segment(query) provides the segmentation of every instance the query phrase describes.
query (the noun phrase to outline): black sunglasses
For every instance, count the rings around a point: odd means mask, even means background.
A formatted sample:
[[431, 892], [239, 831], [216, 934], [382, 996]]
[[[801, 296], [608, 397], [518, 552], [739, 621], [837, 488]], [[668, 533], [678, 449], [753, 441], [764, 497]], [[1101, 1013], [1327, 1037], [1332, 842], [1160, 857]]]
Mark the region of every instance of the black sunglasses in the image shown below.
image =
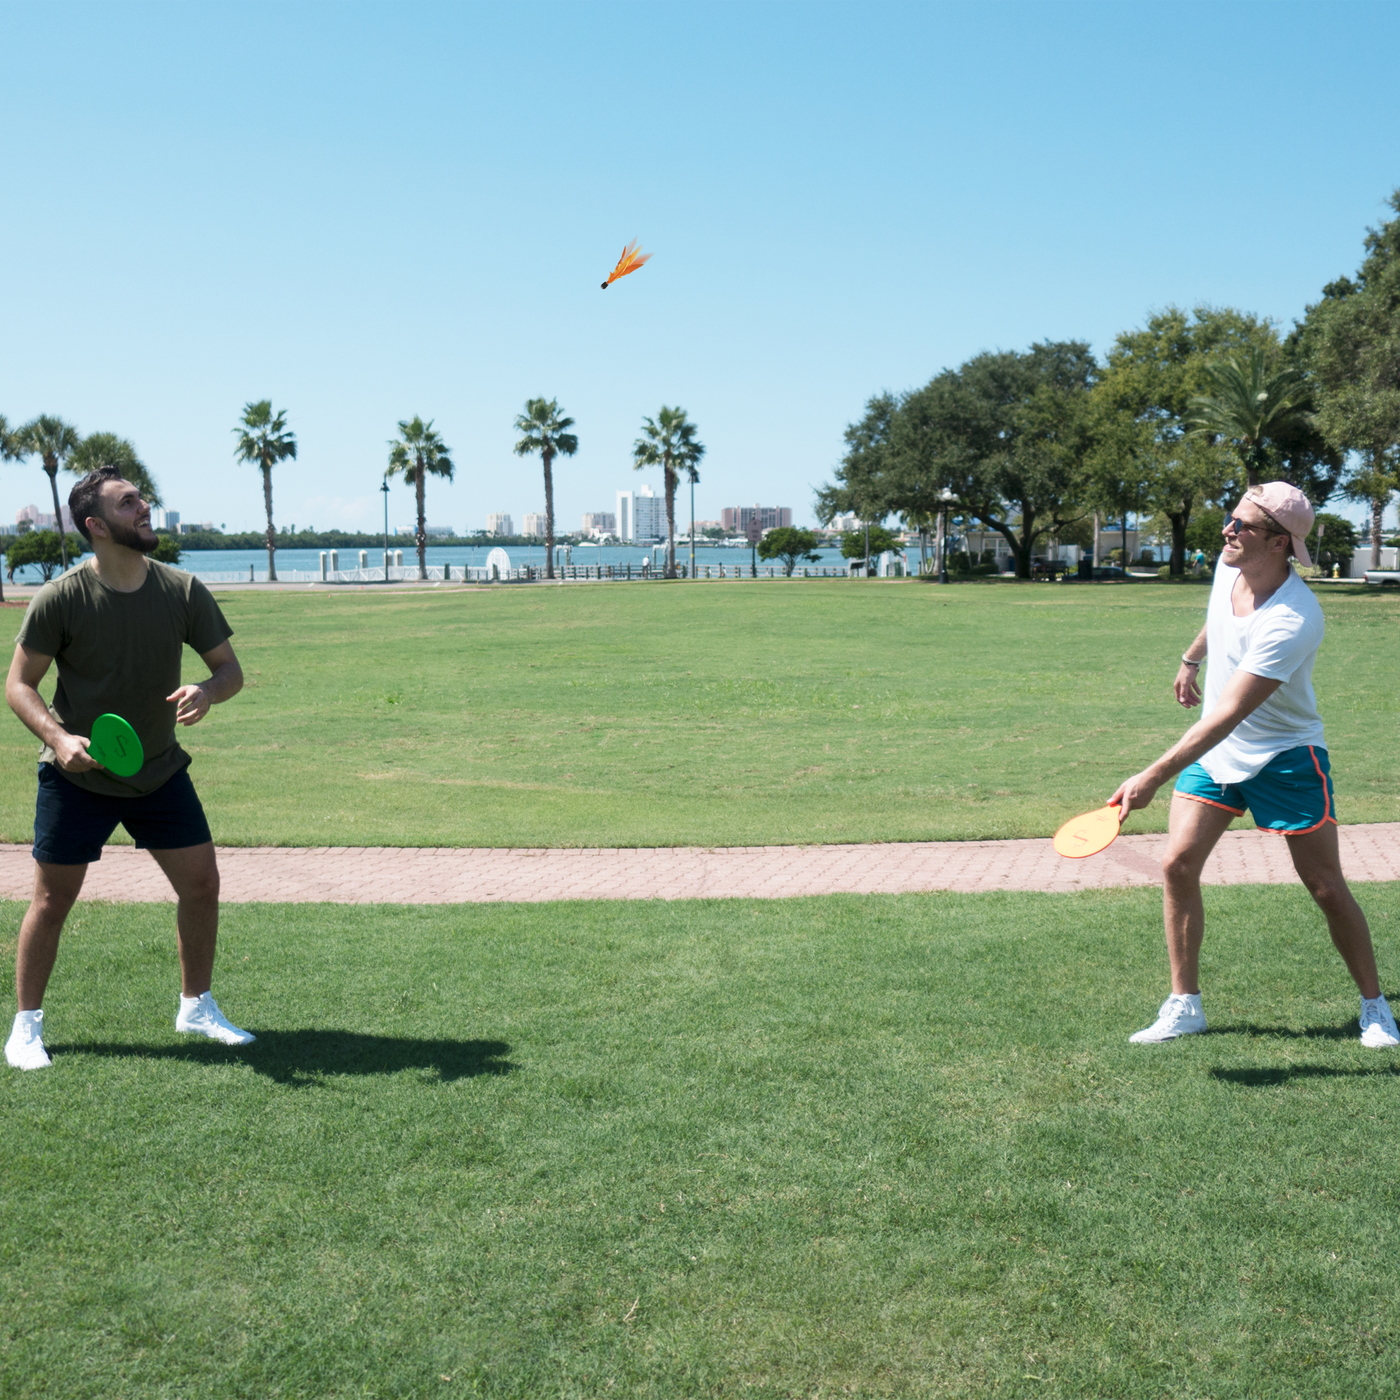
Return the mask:
[[1286, 532], [1276, 529], [1271, 529], [1267, 526], [1242, 520], [1233, 514], [1227, 514], [1224, 519], [1223, 533], [1233, 533], [1237, 536], [1244, 531], [1255, 531], [1266, 534], [1281, 534]]

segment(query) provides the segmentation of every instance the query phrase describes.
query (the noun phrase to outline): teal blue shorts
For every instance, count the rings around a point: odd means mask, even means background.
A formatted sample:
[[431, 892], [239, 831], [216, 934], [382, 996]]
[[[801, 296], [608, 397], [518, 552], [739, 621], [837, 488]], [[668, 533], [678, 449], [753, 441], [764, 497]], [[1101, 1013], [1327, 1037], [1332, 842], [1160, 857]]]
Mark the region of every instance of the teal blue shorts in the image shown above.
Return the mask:
[[1309, 745], [1289, 750], [1275, 756], [1256, 776], [1238, 784], [1217, 784], [1199, 763], [1193, 763], [1178, 776], [1175, 791], [1183, 797], [1224, 809], [1239, 817], [1247, 808], [1260, 829], [1287, 834], [1307, 834], [1329, 822], [1336, 824], [1334, 794], [1326, 749]]

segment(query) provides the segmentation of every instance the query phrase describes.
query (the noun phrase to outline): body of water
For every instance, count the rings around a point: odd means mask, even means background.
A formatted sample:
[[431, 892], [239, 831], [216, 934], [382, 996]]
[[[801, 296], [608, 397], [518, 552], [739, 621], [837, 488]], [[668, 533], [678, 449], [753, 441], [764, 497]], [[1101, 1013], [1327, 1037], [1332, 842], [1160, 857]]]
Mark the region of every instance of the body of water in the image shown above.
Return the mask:
[[[259, 582], [266, 578], [267, 558], [266, 550], [229, 550], [225, 551], [185, 551], [178, 568], [219, 583], [248, 579], [250, 567]], [[637, 572], [649, 560], [657, 568], [664, 567], [665, 546], [579, 545], [556, 550], [556, 564], [568, 563], [575, 567], [630, 566]], [[426, 552], [427, 565], [484, 568], [494, 546], [428, 545]], [[279, 548], [275, 557], [279, 576], [319, 576], [321, 550]], [[697, 568], [724, 566], [728, 574], [737, 566], [747, 567], [752, 559], [749, 547], [696, 546], [695, 556]], [[547, 554], [542, 544], [534, 547], [504, 547], [512, 569], [544, 569]], [[339, 549], [338, 562], [342, 572], [357, 569], [362, 550]], [[818, 549], [820, 567], [846, 567], [838, 548]], [[404, 568], [416, 570], [416, 548], [397, 542], [390, 553], [401, 550]], [[363, 551], [369, 568], [383, 570], [383, 546]], [[16, 570], [15, 582], [34, 583], [41, 579], [37, 567]], [[677, 544], [677, 566], [689, 565], [689, 547]], [[759, 561], [760, 572], [766, 572], [769, 565]], [[917, 549], [910, 559], [917, 566]]]

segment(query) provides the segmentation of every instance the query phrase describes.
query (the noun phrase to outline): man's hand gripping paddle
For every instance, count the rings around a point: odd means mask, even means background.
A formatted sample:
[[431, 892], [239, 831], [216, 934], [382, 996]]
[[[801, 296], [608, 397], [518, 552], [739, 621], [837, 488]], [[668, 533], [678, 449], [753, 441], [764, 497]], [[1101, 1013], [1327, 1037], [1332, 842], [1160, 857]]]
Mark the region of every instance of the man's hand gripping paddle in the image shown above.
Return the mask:
[[115, 714], [107, 713], [98, 717], [93, 723], [88, 750], [89, 756], [114, 774], [124, 777], [134, 776], [144, 765], [144, 753], [139, 737], [129, 723]]
[[1055, 833], [1053, 844], [1057, 853], [1068, 858], [1082, 858], [1094, 855], [1106, 849], [1119, 835], [1122, 820], [1119, 805], [1109, 805], [1072, 818]]

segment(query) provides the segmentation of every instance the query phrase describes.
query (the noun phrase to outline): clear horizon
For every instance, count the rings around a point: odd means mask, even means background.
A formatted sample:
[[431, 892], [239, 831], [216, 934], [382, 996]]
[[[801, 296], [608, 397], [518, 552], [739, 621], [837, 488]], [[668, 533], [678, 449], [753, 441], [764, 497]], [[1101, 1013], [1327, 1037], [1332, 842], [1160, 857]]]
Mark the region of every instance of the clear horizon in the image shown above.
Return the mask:
[[[513, 456], [512, 421], [530, 395], [554, 396], [576, 420], [581, 452], [556, 464], [556, 515], [562, 529], [658, 474], [631, 471], [630, 445], [662, 404], [685, 406], [708, 449], [695, 499], [702, 519], [730, 505], [788, 505], [803, 525], [842, 451], [841, 433], [873, 392], [910, 388], [981, 350], [1078, 337], [1099, 351], [1164, 305], [1232, 305], [1289, 326], [1330, 279], [1353, 271], [1399, 177], [1400, 88], [1393, 80], [1400, 8], [1376, 3], [447, 6], [346, 4], [8, 6], [3, 13], [10, 54], [62, 54], [61, 66], [11, 61], [1, 99], [11, 200], [3, 238], [8, 332], [0, 366], [0, 410], [15, 424], [43, 412], [131, 438], [182, 519], [261, 529], [259, 473], [232, 460], [233, 427], [245, 402], [270, 396], [298, 435], [301, 457], [274, 470], [276, 524], [374, 531], [383, 524], [380, 483], [395, 422], [418, 413], [437, 422], [458, 463], [456, 483], [428, 482], [428, 521], [464, 530], [543, 508], [540, 462]], [[0, 518], [50, 503], [40, 467], [0, 464]], [[598, 286], [632, 237], [653, 260], [603, 293]], [[412, 489], [393, 485], [390, 527], [412, 520]]]

